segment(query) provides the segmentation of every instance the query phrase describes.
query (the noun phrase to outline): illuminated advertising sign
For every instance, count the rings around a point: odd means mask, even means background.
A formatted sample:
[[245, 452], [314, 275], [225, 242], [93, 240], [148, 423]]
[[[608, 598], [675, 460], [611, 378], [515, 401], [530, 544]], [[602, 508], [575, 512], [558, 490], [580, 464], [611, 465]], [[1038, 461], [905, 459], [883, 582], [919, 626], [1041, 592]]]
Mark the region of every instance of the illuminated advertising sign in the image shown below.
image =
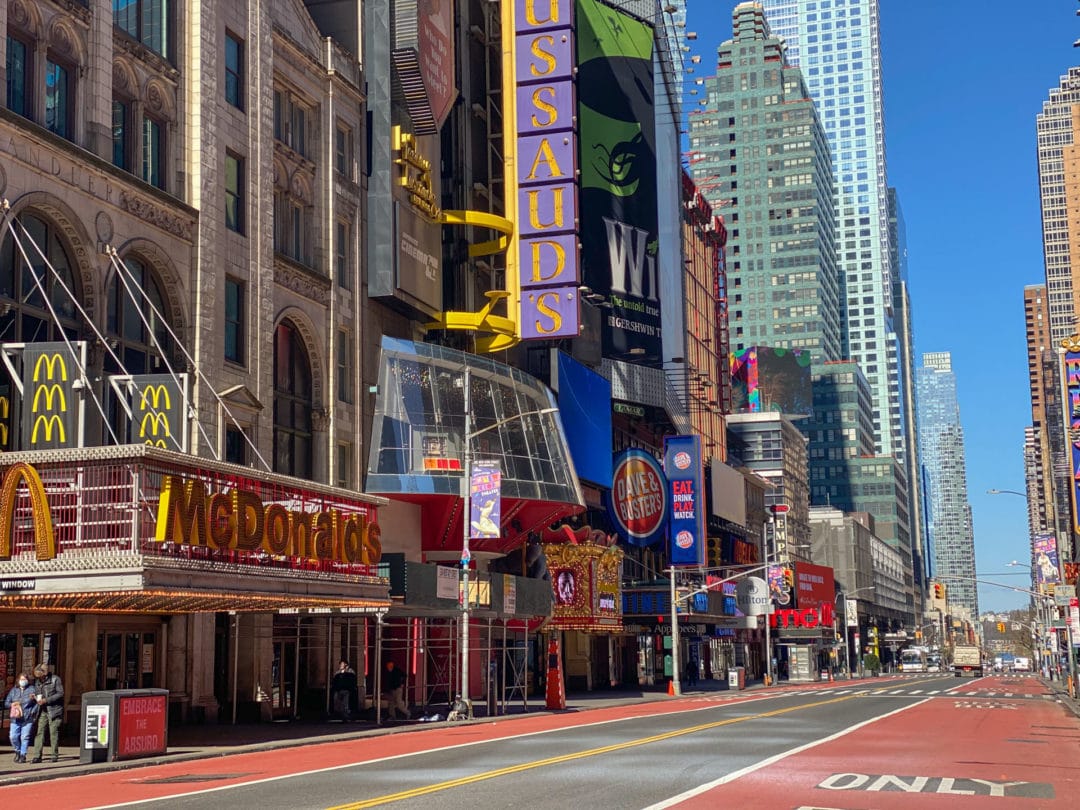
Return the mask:
[[582, 260], [584, 280], [593, 292], [604, 295], [611, 308], [604, 310], [606, 320], [602, 331], [603, 355], [613, 357], [635, 356], [644, 362], [659, 360], [662, 340], [658, 258], [659, 242], [653, 60], [654, 32], [651, 26], [597, 0], [577, 0], [577, 80], [579, 129]]
[[454, 51], [453, 0], [419, 0], [417, 4], [419, 64], [435, 124], [440, 127], [446, 120], [457, 96], [454, 78]]
[[19, 483], [25, 483], [29, 494], [31, 515], [36, 556], [41, 561], [56, 558], [56, 543], [50, 508], [42, 481], [35, 468], [27, 464], [20, 462], [12, 465], [5, 471], [0, 489], [0, 560], [11, 560], [14, 548], [12, 534], [15, 512], [15, 504]]
[[663, 472], [655, 457], [637, 448], [626, 450], [616, 458], [611, 490], [608, 494], [608, 509], [618, 534], [631, 545], [648, 546], [658, 541], [666, 529], [668, 509], [668, 486]]
[[796, 561], [795, 569], [796, 603], [800, 609], [816, 609], [826, 604], [833, 606], [836, 597], [834, 583], [833, 568], [800, 561]]
[[1068, 401], [1068, 418], [1070, 454], [1073, 478], [1072, 493], [1072, 511], [1075, 531], [1080, 532], [1080, 516], [1077, 511], [1080, 506], [1080, 344], [1070, 338], [1062, 342], [1067, 351], [1064, 356], [1064, 370]]
[[665, 440], [664, 468], [669, 484], [671, 503], [669, 533], [672, 565], [703, 565], [706, 545], [704, 483], [700, 436], [669, 436]]
[[[59, 449], [79, 446], [78, 426], [79, 398], [73, 384], [80, 375], [78, 358], [66, 343], [28, 343], [22, 353], [23, 388], [22, 425], [23, 434], [22, 449], [31, 450]], [[77, 348], [84, 344], [72, 344]]]
[[487, 461], [472, 463], [470, 474], [470, 539], [498, 539], [501, 534], [501, 472], [498, 462]]
[[770, 565], [767, 570], [767, 580], [771, 597], [774, 605], [785, 606], [793, 604], [792, 586], [793, 580], [791, 569], [781, 565]]
[[550, 571], [553, 597], [552, 629], [609, 629], [621, 626], [622, 620], [620, 581], [623, 553], [618, 547], [599, 546], [589, 543], [579, 545], [568, 543], [545, 543], [543, 547]]
[[1033, 543], [1034, 559], [1034, 568], [1036, 572], [1037, 581], [1039, 585], [1055, 584], [1060, 582], [1060, 571], [1057, 544], [1055, 534], [1040, 534], [1035, 536]]
[[128, 439], [131, 444], [145, 444], [182, 452], [186, 451], [187, 375], [160, 374], [156, 375], [134, 375], [127, 379], [127, 389], [131, 410]]
[[237, 489], [222, 493], [209, 494], [203, 481], [168, 475], [163, 477], [154, 538], [157, 542], [263, 552], [272, 555], [332, 561], [344, 564], [375, 565], [381, 557], [380, 528], [364, 515], [349, 515], [335, 509], [313, 512], [289, 510], [280, 503], [264, 504], [254, 492]]
[[524, 340], [576, 337], [580, 330], [578, 287], [580, 282], [578, 241], [577, 149], [574, 74], [574, 0], [506, 0], [504, 10], [512, 16], [513, 56], [504, 64], [509, 80], [504, 84], [513, 150], [507, 171], [507, 196], [515, 203], [516, 250], [520, 289], [518, 321], [519, 336]]

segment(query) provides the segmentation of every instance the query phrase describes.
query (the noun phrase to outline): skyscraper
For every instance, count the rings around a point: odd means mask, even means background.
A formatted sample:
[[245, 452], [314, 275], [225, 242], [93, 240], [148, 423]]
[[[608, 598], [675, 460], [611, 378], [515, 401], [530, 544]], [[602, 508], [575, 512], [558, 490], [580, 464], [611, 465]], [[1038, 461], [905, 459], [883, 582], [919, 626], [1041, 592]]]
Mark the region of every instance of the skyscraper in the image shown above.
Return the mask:
[[879, 30], [878, 0], [764, 0], [765, 15], [774, 34], [786, 39], [788, 60], [802, 68], [809, 91], [817, 106], [831, 148], [837, 188], [838, 231], [837, 256], [841, 272], [843, 335], [848, 356], [859, 363], [871, 387], [876, 451], [883, 455], [904, 449], [899, 423], [891, 417], [902, 398], [899, 386], [898, 337], [893, 324], [892, 271], [890, 260], [889, 198], [887, 182]]
[[949, 606], [960, 606], [968, 611], [970, 621], [979, 616], [976, 587], [972, 577], [975, 570], [975, 557], [971, 508], [968, 502], [963, 432], [957, 396], [956, 379], [951, 367], [951, 354], [947, 352], [923, 353], [923, 363], [916, 373], [919, 408], [918, 423], [920, 455], [929, 503], [929, 523], [927, 530], [930, 543], [933, 576], [941, 578], [947, 587]]
[[728, 256], [728, 298], [731, 347], [735, 353], [755, 345], [809, 351], [815, 363], [836, 360], [842, 356], [838, 273], [835, 254], [836, 228], [832, 166], [825, 134], [800, 70], [786, 64], [781, 41], [770, 34], [759, 3], [740, 3], [733, 12], [733, 37], [718, 49], [717, 76], [706, 79], [706, 106], [690, 114], [690, 167], [697, 185], [729, 223]]
[[1073, 201], [1080, 190], [1080, 143], [1077, 135], [1080, 127], [1080, 67], [1073, 67], [1061, 79], [1058, 87], [1052, 88], [1037, 118], [1037, 148], [1045, 269], [1050, 334], [1053, 347], [1076, 332], [1080, 298], [1080, 256], [1076, 256], [1076, 238], [1080, 233], [1080, 206]]

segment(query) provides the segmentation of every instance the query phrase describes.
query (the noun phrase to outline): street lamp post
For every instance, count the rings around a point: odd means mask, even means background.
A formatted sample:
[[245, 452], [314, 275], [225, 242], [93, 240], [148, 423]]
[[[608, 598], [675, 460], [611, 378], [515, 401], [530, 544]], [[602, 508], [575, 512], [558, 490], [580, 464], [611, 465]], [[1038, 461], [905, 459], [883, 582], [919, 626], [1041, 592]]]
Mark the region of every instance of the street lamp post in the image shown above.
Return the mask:
[[463, 504], [462, 519], [463, 525], [461, 563], [462, 567], [462, 617], [460, 639], [461, 698], [467, 706], [468, 716], [472, 717], [472, 704], [470, 694], [470, 627], [471, 615], [469, 569], [471, 558], [471, 490], [472, 462], [471, 443], [474, 438], [506, 423], [533, 415], [540, 415], [555, 412], [557, 408], [546, 408], [523, 412], [504, 418], [476, 431], [472, 430], [470, 387], [471, 370], [466, 366], [464, 370], [463, 389], [464, 424], [463, 449], [463, 475], [462, 492]]

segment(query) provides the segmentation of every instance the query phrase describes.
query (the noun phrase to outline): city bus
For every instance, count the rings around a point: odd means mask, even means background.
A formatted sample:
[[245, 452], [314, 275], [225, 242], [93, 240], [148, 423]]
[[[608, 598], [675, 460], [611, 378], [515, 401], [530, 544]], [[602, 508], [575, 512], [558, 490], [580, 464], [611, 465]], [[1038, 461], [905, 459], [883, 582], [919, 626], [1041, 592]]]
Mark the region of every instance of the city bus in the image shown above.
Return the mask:
[[901, 651], [900, 656], [900, 671], [905, 673], [914, 672], [923, 673], [927, 672], [927, 654], [923, 649], [915, 648], [909, 648]]

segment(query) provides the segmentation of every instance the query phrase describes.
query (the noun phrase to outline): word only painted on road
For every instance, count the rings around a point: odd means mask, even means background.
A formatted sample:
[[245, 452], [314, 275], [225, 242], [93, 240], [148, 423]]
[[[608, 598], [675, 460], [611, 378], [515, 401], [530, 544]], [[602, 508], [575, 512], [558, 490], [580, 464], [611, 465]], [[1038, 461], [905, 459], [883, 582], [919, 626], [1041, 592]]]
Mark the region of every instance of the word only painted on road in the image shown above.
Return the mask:
[[1018, 781], [1009, 781], [926, 776], [907, 776], [883, 774], [838, 773], [830, 776], [817, 785], [818, 788], [836, 791], [848, 791], [922, 793], [964, 796], [1010, 797], [1033, 798], [1054, 798], [1055, 794], [1052, 784]]
[[953, 708], [964, 709], [972, 708], [977, 709], [999, 709], [1014, 710], [1018, 709], [1018, 705], [1012, 705], [995, 702], [963, 701], [956, 701]]

